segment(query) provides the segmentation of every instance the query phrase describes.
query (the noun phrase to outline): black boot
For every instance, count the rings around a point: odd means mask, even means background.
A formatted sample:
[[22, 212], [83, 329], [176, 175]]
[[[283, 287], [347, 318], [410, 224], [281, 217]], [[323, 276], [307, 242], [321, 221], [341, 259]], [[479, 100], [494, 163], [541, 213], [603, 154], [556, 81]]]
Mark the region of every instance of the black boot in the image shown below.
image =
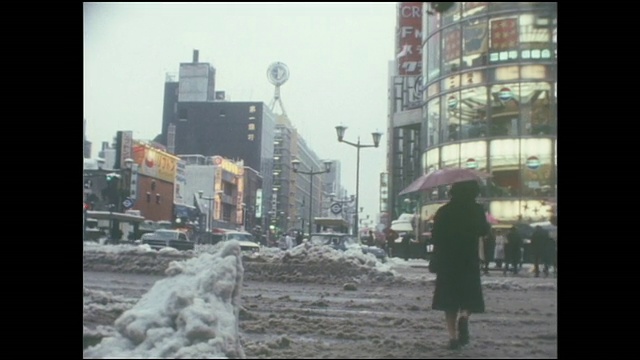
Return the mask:
[[460, 345], [465, 345], [469, 343], [469, 326], [468, 317], [460, 317], [458, 320], [458, 338]]

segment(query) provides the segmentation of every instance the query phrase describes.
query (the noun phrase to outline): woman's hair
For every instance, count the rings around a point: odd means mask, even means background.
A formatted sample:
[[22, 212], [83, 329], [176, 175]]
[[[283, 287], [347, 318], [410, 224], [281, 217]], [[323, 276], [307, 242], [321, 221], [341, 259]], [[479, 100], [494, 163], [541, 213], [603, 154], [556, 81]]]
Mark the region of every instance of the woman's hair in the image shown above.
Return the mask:
[[472, 200], [476, 198], [480, 193], [480, 187], [477, 181], [471, 180], [472, 181], [467, 181], [455, 183], [452, 186], [450, 192], [452, 199], [461, 199]]

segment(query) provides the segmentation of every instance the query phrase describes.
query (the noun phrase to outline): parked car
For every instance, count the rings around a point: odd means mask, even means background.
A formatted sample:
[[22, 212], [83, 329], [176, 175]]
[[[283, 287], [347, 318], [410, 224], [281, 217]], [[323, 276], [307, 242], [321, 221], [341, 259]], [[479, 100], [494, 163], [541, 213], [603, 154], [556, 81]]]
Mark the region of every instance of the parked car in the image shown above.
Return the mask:
[[242, 252], [249, 253], [254, 253], [260, 251], [260, 245], [257, 241], [254, 235], [248, 232], [242, 231], [236, 231], [228, 230], [218, 233], [212, 233], [211, 236], [203, 237], [201, 244], [209, 244], [214, 245], [222, 241], [226, 241], [237, 240], [240, 244]]
[[358, 240], [351, 235], [342, 233], [315, 233], [310, 236], [309, 243], [316, 245], [326, 245], [330, 246], [336, 250], [345, 251], [349, 248], [354, 247], [358, 247], [366, 254], [371, 254], [384, 263], [387, 259], [387, 255], [385, 251], [375, 246], [366, 246], [359, 243]]
[[152, 248], [157, 250], [166, 247], [171, 247], [180, 250], [193, 250], [195, 243], [189, 239], [186, 233], [178, 230], [166, 229], [159, 229], [151, 233], [144, 234], [141, 239], [141, 244], [147, 244]]

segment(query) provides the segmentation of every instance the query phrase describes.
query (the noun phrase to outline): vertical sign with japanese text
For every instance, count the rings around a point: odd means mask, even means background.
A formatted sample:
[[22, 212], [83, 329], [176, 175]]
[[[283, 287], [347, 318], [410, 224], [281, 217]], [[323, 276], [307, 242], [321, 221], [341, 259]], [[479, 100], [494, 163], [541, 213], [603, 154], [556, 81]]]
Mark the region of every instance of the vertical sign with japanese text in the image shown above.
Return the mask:
[[396, 55], [399, 75], [422, 75], [422, 24], [423, 2], [400, 2], [398, 12], [398, 23], [396, 43]]

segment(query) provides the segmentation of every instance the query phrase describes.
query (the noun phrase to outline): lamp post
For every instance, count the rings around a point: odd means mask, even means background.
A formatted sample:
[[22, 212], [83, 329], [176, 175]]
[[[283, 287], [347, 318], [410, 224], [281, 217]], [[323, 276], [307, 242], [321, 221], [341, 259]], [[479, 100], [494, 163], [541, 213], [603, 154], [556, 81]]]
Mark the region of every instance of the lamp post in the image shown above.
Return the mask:
[[245, 226], [246, 220], [246, 203], [241, 203], [242, 209], [242, 219], [241, 230], [244, 231], [246, 230], [246, 224]]
[[298, 173], [308, 175], [310, 176], [309, 212], [308, 224], [309, 230], [309, 236], [311, 236], [312, 230], [312, 206], [313, 184], [313, 176], [316, 175], [330, 172], [332, 161], [324, 161], [325, 170], [317, 170], [303, 171], [299, 170], [300, 160], [295, 159], [291, 162], [294, 173]]
[[[212, 220], [213, 214], [213, 201], [215, 197], [216, 196], [208, 197], [203, 196], [204, 192], [203, 190], [198, 190], [199, 198], [200, 198], [209, 202], [207, 212], [207, 219], [205, 224], [206, 230], [207, 232], [211, 231], [212, 227], [213, 219]], [[218, 196], [223, 192], [221, 191], [216, 191], [215, 195]]]
[[356, 211], [354, 223], [354, 236], [358, 236], [357, 237], [359, 241], [358, 221], [359, 197], [359, 179], [360, 157], [360, 149], [363, 148], [378, 147], [381, 139], [382, 133], [377, 131], [372, 133], [373, 140], [374, 144], [361, 144], [359, 135], [358, 138], [357, 143], [350, 142], [343, 139], [347, 127], [340, 125], [335, 127], [337, 133], [338, 141], [353, 146], [357, 148], [357, 159], [356, 180], [356, 184], [355, 205]]

